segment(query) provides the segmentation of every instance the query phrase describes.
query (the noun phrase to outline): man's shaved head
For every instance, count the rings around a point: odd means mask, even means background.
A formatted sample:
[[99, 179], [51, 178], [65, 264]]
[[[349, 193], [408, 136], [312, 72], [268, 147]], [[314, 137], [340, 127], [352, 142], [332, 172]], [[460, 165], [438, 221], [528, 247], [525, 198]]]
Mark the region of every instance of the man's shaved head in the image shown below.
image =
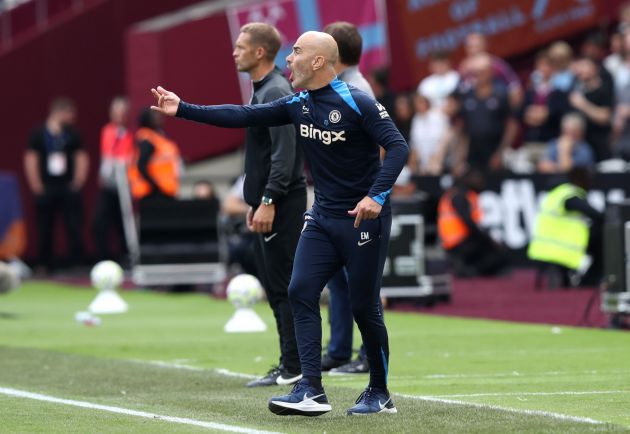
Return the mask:
[[287, 61], [292, 73], [291, 77], [294, 87], [303, 87], [309, 89], [316, 88], [321, 84], [322, 86], [328, 84], [336, 75], [334, 68], [339, 56], [337, 44], [332, 36], [324, 32], [308, 31], [301, 35], [294, 45], [292, 53], [287, 57]]
[[336, 63], [339, 55], [337, 44], [333, 37], [327, 33], [314, 31], [308, 31], [301, 35], [297, 40], [296, 45], [299, 44], [316, 56], [320, 55], [323, 56], [327, 63], [333, 65]]

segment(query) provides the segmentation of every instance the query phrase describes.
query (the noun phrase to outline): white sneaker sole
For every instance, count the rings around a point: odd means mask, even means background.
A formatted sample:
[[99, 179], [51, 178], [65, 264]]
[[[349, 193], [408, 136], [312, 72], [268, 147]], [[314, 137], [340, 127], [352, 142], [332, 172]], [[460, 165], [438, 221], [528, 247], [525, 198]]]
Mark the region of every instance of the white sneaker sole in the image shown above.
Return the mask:
[[302, 379], [302, 374], [299, 375], [294, 377], [286, 378], [286, 379], [281, 376], [283, 375], [281, 375], [277, 377], [276, 382], [278, 385], [290, 385], [296, 383], [300, 380]]

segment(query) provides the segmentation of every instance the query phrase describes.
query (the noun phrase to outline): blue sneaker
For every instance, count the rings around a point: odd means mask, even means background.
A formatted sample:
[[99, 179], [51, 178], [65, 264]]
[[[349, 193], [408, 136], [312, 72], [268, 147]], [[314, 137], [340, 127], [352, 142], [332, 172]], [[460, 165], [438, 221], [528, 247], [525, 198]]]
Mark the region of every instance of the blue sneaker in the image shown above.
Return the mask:
[[387, 390], [368, 387], [361, 394], [353, 407], [347, 410], [347, 415], [363, 415], [379, 413], [385, 413], [394, 414], [398, 412]]
[[318, 416], [331, 411], [332, 408], [328, 401], [323, 388], [316, 388], [310, 385], [307, 379], [303, 379], [294, 385], [293, 389], [289, 394], [282, 396], [272, 397], [269, 402], [268, 406], [270, 411], [278, 415], [289, 415]]

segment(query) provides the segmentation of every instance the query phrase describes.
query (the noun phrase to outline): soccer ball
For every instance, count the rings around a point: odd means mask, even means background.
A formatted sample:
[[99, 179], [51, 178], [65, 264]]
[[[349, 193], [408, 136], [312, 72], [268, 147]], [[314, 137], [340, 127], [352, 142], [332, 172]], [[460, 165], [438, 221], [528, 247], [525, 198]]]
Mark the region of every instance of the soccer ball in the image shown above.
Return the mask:
[[244, 308], [250, 308], [257, 302], [262, 299], [263, 291], [261, 284], [256, 277], [248, 274], [240, 274], [231, 279], [227, 287], [227, 298], [237, 309]]
[[90, 274], [92, 285], [99, 290], [111, 290], [116, 288], [122, 283], [123, 277], [123, 270], [116, 262], [109, 260], [105, 260], [97, 263], [92, 269]]
[[0, 294], [7, 293], [14, 289], [18, 287], [20, 283], [20, 279], [18, 275], [14, 271], [9, 264], [4, 262], [0, 262]]

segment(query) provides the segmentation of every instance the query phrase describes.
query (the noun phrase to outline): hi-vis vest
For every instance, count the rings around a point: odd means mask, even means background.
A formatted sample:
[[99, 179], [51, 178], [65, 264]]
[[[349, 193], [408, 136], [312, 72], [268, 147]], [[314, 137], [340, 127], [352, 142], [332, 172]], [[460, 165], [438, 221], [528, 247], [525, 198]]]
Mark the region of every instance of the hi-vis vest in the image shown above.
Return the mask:
[[[136, 134], [136, 140], [139, 143], [145, 140], [149, 142], [154, 146], [155, 150], [148, 164], [148, 172], [164, 194], [171, 196], [175, 196], [178, 190], [179, 184], [179, 175], [180, 155], [176, 144], [157, 132], [147, 128], [140, 128]], [[143, 198], [152, 192], [152, 188], [142, 175], [138, 169], [139, 150], [136, 149], [132, 163], [129, 168], [128, 173], [129, 182], [132, 196], [136, 199]]]
[[528, 248], [528, 258], [535, 260], [558, 264], [574, 270], [579, 268], [586, 256], [586, 252], [589, 236], [589, 227], [581, 213], [564, 209], [566, 200], [572, 197], [586, 198], [586, 191], [571, 184], [565, 183], [550, 191], [543, 201], [535, 222], [533, 236]]
[[[454, 208], [452, 204], [452, 198], [456, 190], [451, 188], [441, 196], [438, 207], [438, 233], [444, 249], [449, 250], [463, 242], [470, 234], [470, 230]], [[471, 217], [476, 224], [480, 224], [482, 217], [482, 213], [479, 205], [478, 194], [470, 190], [466, 195], [471, 207]]]

